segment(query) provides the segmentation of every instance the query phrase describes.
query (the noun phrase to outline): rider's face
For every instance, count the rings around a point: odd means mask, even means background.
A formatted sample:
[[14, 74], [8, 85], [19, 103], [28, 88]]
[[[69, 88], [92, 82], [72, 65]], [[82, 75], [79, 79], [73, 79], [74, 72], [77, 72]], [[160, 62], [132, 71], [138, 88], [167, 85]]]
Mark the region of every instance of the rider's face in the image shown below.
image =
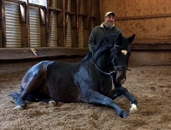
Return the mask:
[[115, 19], [115, 17], [111, 14], [109, 15], [104, 18], [104, 22], [109, 26], [113, 26]]

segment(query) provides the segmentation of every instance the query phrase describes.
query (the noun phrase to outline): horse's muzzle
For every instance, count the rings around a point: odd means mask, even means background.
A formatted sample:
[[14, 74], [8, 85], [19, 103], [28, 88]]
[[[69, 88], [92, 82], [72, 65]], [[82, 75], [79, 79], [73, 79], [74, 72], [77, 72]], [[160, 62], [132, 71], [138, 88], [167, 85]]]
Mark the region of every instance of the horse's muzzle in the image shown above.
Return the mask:
[[116, 76], [116, 81], [121, 84], [123, 84], [126, 80], [125, 72], [117, 71]]

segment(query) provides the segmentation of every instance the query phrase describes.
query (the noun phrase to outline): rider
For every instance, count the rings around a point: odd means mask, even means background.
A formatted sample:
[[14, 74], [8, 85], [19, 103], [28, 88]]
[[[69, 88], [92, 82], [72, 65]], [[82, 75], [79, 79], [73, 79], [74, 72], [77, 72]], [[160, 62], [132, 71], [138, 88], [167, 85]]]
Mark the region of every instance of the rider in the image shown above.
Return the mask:
[[111, 12], [107, 12], [104, 17], [104, 21], [100, 26], [96, 26], [92, 31], [90, 35], [88, 43], [89, 47], [89, 50], [92, 51], [97, 43], [98, 43], [102, 40], [105, 35], [113, 34], [118, 35], [121, 33], [122, 33], [120, 29], [117, 27], [116, 27], [114, 23], [115, 19], [115, 15], [114, 13], [110, 11]]
[[[104, 21], [100, 26], [96, 26], [92, 31], [90, 35], [88, 43], [90, 52], [92, 52], [93, 48], [94, 50], [95, 45], [101, 41], [105, 35], [113, 34], [116, 35], [122, 34], [121, 30], [117, 27], [116, 27], [114, 23], [115, 19], [115, 15], [114, 13], [110, 11], [111, 12], [107, 12], [104, 17]], [[115, 87], [117, 87], [121, 86], [121, 84], [116, 82], [116, 74], [114, 73], [112, 74], [113, 80]]]

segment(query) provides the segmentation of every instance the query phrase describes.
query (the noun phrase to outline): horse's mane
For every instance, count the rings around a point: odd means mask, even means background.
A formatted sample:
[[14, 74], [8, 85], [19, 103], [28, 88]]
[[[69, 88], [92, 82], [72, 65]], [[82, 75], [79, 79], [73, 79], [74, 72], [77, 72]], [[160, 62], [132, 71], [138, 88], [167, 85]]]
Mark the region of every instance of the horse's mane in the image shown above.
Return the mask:
[[114, 38], [117, 38], [117, 35], [111, 34], [113, 35], [106, 35], [102, 38], [101, 42], [97, 43], [94, 50], [98, 50], [102, 45], [105, 45], [114, 40]]

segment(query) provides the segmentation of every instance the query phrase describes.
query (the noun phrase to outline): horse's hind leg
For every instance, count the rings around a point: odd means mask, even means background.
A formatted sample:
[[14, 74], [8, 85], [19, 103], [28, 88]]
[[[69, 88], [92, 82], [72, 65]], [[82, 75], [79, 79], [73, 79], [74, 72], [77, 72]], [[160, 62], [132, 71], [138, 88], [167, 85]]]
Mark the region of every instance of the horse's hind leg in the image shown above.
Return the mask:
[[41, 78], [43, 77], [38, 74], [36, 74], [31, 76], [28, 78], [27, 76], [27, 80], [29, 80], [23, 83], [21, 83], [21, 88], [22, 86], [21, 90], [22, 89], [21, 93], [18, 97], [15, 102], [16, 103], [16, 107], [13, 109], [23, 109], [26, 105], [25, 101], [27, 96], [31, 93], [35, 91], [39, 86], [40, 88], [40, 85], [43, 79]]

